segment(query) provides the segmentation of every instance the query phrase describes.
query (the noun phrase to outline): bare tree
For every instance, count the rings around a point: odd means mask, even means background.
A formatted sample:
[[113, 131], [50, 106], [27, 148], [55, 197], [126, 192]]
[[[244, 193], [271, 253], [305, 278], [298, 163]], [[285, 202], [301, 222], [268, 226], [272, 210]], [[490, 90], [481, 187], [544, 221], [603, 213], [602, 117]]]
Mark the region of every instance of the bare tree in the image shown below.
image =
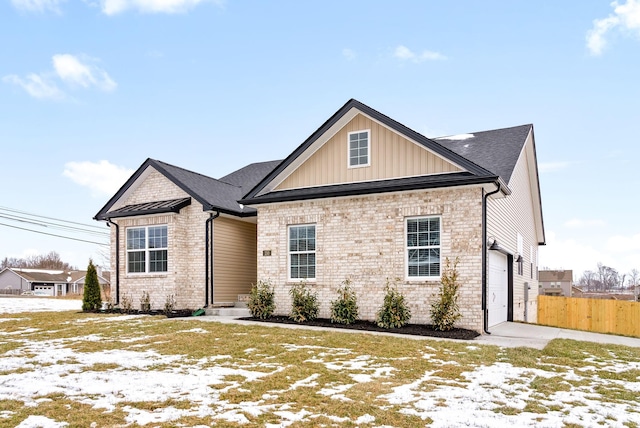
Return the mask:
[[58, 270], [77, 270], [75, 267], [66, 262], [62, 261], [58, 253], [54, 251], [52, 251], [45, 255], [36, 255], [27, 257], [26, 259], [10, 258], [5, 257], [0, 266], [0, 268], [4, 268], [8, 267], [19, 268], [45, 269]]

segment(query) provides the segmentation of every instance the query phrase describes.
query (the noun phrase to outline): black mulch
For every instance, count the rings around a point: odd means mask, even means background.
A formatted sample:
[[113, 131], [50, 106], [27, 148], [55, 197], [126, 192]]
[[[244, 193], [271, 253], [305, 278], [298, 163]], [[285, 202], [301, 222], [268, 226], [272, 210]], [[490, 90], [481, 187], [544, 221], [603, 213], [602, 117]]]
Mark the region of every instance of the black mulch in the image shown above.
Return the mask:
[[321, 327], [327, 327], [356, 330], [382, 332], [411, 335], [456, 339], [470, 340], [480, 335], [476, 331], [458, 328], [455, 328], [449, 331], [443, 331], [435, 330], [433, 326], [429, 325], [415, 324], [408, 324], [400, 328], [385, 329], [378, 326], [373, 322], [360, 320], [348, 325], [333, 323], [328, 319], [320, 319], [299, 323], [285, 316], [274, 316], [264, 320], [252, 317], [238, 318], [242, 320], [261, 322], [303, 325]]

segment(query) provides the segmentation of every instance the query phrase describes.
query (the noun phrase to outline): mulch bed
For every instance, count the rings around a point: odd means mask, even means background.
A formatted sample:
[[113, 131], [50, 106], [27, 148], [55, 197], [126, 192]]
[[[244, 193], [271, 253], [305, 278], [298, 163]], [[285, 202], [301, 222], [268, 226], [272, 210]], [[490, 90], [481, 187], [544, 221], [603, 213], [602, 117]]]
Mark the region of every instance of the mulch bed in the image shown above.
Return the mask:
[[285, 316], [274, 316], [264, 320], [252, 317], [243, 317], [238, 319], [250, 321], [274, 323], [301, 325], [320, 327], [326, 327], [355, 330], [393, 333], [419, 336], [423, 336], [467, 340], [471, 340], [480, 335], [476, 331], [458, 328], [455, 328], [449, 331], [443, 331], [435, 330], [433, 326], [429, 325], [415, 324], [408, 324], [400, 328], [385, 329], [378, 326], [374, 322], [359, 320], [352, 324], [348, 325], [333, 323], [328, 319], [320, 319], [299, 323]]

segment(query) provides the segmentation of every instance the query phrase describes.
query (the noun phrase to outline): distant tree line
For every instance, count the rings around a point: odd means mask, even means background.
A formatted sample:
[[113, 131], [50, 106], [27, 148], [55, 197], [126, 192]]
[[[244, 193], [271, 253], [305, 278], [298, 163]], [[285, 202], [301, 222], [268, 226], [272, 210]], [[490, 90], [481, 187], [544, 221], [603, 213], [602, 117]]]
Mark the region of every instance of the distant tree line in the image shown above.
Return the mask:
[[584, 271], [581, 277], [578, 281], [578, 285], [585, 291], [599, 291], [606, 292], [624, 288], [625, 286], [632, 287], [640, 285], [640, 271], [633, 269], [627, 274], [621, 274], [615, 269], [598, 262], [596, 270], [592, 271], [590, 270]]
[[52, 251], [45, 255], [36, 255], [25, 258], [11, 258], [5, 257], [0, 263], [0, 270], [8, 267], [13, 268], [47, 269], [52, 270], [62, 270], [67, 271], [78, 270], [75, 266], [61, 260], [60, 256], [56, 251]]

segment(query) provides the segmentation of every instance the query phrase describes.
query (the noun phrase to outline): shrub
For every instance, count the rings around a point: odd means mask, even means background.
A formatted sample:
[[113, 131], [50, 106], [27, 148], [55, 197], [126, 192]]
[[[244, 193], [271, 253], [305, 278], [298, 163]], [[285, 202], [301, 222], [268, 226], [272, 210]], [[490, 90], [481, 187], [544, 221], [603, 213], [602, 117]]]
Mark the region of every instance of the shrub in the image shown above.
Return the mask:
[[133, 305], [133, 301], [131, 296], [127, 294], [123, 294], [122, 299], [121, 297], [120, 305], [121, 311], [125, 313], [129, 313], [132, 312]]
[[437, 300], [431, 304], [431, 316], [435, 330], [448, 331], [453, 329], [454, 325], [461, 317], [457, 301], [458, 297], [458, 292], [460, 285], [458, 281], [458, 275], [457, 266], [460, 259], [456, 258], [452, 267], [449, 258], [445, 259], [445, 267], [442, 273], [441, 280], [441, 284]]
[[354, 323], [358, 317], [358, 310], [356, 294], [351, 288], [351, 281], [347, 278], [338, 290], [338, 299], [331, 302], [331, 322], [335, 323], [346, 324], [346, 325]]
[[255, 318], [264, 319], [271, 317], [275, 309], [274, 296], [274, 291], [273, 287], [269, 281], [265, 281], [259, 280], [258, 283], [253, 285], [250, 294], [248, 304], [247, 304], [252, 316]]
[[164, 313], [167, 314], [171, 313], [175, 308], [176, 306], [176, 302], [175, 298], [173, 294], [171, 294], [166, 296], [166, 298], [164, 308]]
[[82, 307], [83, 311], [96, 311], [101, 309], [102, 304], [100, 287], [96, 269], [91, 259], [88, 266], [84, 284], [83, 297], [83, 302]]
[[150, 296], [148, 292], [143, 290], [142, 295], [140, 301], [140, 310], [143, 312], [149, 312], [151, 308], [150, 300]]
[[411, 317], [411, 312], [406, 303], [404, 295], [397, 290], [397, 283], [398, 279], [394, 280], [393, 288], [388, 277], [385, 289], [386, 292], [383, 303], [377, 314], [376, 322], [379, 327], [386, 328], [398, 328], [407, 324]]
[[301, 282], [291, 287], [290, 292], [292, 299], [292, 310], [289, 318], [300, 323], [302, 322], [315, 320], [318, 316], [319, 306], [317, 299], [317, 294], [311, 292], [305, 282]]

